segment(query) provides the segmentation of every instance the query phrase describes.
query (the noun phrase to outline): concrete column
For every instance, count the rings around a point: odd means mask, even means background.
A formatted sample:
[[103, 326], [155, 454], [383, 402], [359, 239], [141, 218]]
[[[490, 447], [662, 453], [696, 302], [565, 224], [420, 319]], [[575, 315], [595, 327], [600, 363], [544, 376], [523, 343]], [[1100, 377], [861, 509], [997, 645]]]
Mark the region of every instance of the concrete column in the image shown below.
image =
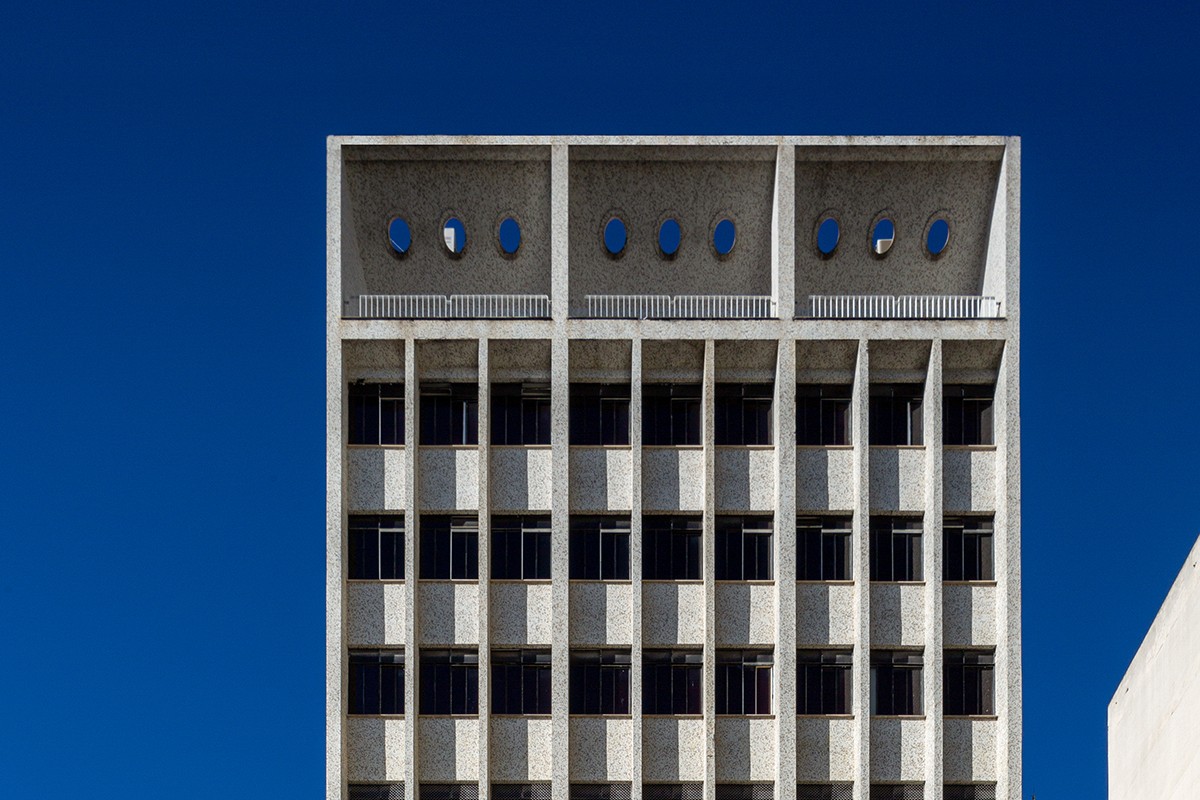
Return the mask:
[[630, 419], [631, 471], [630, 570], [632, 597], [631, 610], [630, 709], [633, 722], [634, 738], [631, 749], [631, 800], [642, 800], [643, 764], [642, 672], [643, 668], [643, 592], [642, 588], [643, 562], [642, 491], [642, 389], [643, 385], [642, 364], [642, 339], [634, 338], [631, 343], [631, 364]]
[[703, 576], [705, 595], [705, 628], [702, 695], [704, 706], [706, 745], [704, 800], [715, 800], [716, 776], [716, 756], [715, 671], [716, 667], [715, 546], [715, 341], [710, 339], [705, 341], [702, 387], [702, 440], [704, 457], [704, 502], [702, 530], [703, 558]]
[[856, 754], [854, 800], [868, 800], [870, 780], [870, 653], [871, 649], [870, 628], [869, 531], [870, 500], [869, 489], [869, 389], [870, 381], [869, 358], [869, 342], [863, 338], [859, 343], [851, 404], [854, 465], [854, 510], [852, 524], [854, 555], [852, 571], [855, 583], [856, 609], [856, 633], [853, 656], [852, 711], [855, 720]]
[[405, 607], [405, 744], [406, 754], [404, 772], [405, 800], [418, 800], [419, 715], [419, 637], [418, 633], [419, 525], [418, 469], [419, 387], [415, 339], [409, 337], [404, 340], [405, 470]]
[[551, 631], [552, 687], [552, 800], [568, 800], [570, 775], [569, 766], [570, 745], [569, 739], [569, 503], [569, 344], [565, 335], [556, 335], [552, 341], [551, 367], [552, 525], [552, 627]]
[[1013, 333], [1002, 355], [995, 395], [994, 410], [996, 453], [996, 498], [994, 525], [994, 552], [998, 602], [996, 611], [997, 643], [995, 670], [995, 707], [998, 718], [997, 743], [997, 763], [1002, 766], [997, 777], [997, 797], [1006, 800], [1018, 800], [1022, 797], [1021, 750], [1022, 700], [1020, 606], [1020, 463], [1019, 358]]
[[327, 347], [327, 422], [326, 591], [326, 798], [344, 798], [346, 785], [344, 781], [346, 709], [344, 693], [348, 664], [345, 617], [345, 568], [343, 560], [346, 526], [344, 510], [347, 419], [344, 356], [341, 338], [330, 335]]
[[552, 318], [561, 325], [569, 316], [569, 283], [568, 250], [569, 210], [568, 145], [555, 143], [551, 148], [551, 306]]
[[923, 527], [923, 566], [925, 589], [924, 713], [926, 718], [925, 737], [925, 800], [943, 800], [943, 623], [943, 450], [943, 395], [942, 342], [936, 338], [931, 345], [923, 402], [923, 419], [925, 450], [925, 503]]
[[489, 340], [479, 339], [477, 360], [478, 400], [478, 437], [479, 459], [478, 494], [478, 562], [479, 568], [478, 609], [479, 735], [479, 800], [488, 800], [490, 792], [490, 530], [490, 387]]
[[794, 800], [796, 789], [796, 528], [796, 341], [790, 338], [780, 342], [778, 347], [774, 401], [776, 466], [776, 486], [774, 528], [775, 554], [775, 602], [774, 709], [776, 720], [776, 783], [775, 800]]
[[787, 320], [794, 319], [795, 312], [795, 146], [787, 144], [779, 146], [776, 160], [775, 187], [772, 217], [772, 287], [778, 318]]

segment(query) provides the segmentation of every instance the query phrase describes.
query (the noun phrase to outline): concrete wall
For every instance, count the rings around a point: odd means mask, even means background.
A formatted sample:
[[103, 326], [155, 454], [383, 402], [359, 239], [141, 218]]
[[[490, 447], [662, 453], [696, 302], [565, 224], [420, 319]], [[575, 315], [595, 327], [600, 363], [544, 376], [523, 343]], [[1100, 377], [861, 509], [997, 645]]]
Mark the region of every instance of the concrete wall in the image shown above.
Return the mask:
[[1109, 800], [1140, 800], [1145, 797], [1160, 800], [1182, 800], [1196, 797], [1200, 789], [1200, 756], [1196, 746], [1200, 715], [1200, 543], [1198, 539], [1108, 706]]

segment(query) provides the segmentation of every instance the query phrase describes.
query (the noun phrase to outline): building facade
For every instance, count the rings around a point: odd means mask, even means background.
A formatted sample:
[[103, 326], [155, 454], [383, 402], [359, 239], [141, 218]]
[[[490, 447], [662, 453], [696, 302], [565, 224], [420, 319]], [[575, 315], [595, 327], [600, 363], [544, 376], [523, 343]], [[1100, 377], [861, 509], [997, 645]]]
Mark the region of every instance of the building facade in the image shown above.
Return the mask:
[[774, 137], [332, 137], [328, 144], [327, 798], [429, 800], [910, 800], [1019, 800], [1021, 788], [1019, 309], [1019, 140], [1014, 138]]
[[1109, 800], [1183, 800], [1200, 794], [1200, 754], [1195, 746], [1200, 729], [1200, 540], [1197, 540], [1108, 706], [1108, 750]]

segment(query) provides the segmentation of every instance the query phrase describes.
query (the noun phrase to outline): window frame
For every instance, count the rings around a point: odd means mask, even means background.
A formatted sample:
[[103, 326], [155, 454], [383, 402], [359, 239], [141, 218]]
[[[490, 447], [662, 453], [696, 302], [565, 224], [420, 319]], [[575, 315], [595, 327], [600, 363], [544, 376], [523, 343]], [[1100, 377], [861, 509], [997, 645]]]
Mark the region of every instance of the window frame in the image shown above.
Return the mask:
[[[630, 581], [631, 518], [627, 516], [571, 514], [569, 520], [569, 580], [608, 581]], [[594, 564], [590, 559], [594, 555]]]
[[919, 583], [924, 581], [924, 561], [923, 519], [919, 517], [883, 515], [872, 515], [869, 523], [870, 545], [870, 572], [869, 579], [873, 582]]
[[[704, 713], [703, 694], [703, 650], [694, 648], [644, 648], [642, 662], [642, 710], [644, 715], [675, 716], [699, 716]], [[666, 697], [660, 696], [665, 685]]]
[[796, 699], [798, 715], [823, 716], [848, 715], [852, 713], [853, 652], [849, 648], [799, 648], [797, 652], [797, 674]]
[[479, 388], [477, 383], [463, 382], [421, 382], [419, 388], [419, 443], [424, 446], [478, 446], [478, 404]]
[[574, 715], [599, 716], [628, 716], [631, 712], [631, 650], [616, 648], [579, 648], [570, 650], [569, 667], [569, 714]]
[[947, 716], [991, 717], [996, 715], [995, 698], [995, 651], [990, 649], [948, 649], [944, 652], [943, 701], [943, 713]]
[[[478, 650], [462, 648], [422, 648], [419, 657], [419, 690], [418, 705], [420, 715], [478, 717], [479, 699]], [[443, 692], [449, 692], [449, 699], [442, 696]]]
[[[472, 515], [422, 514], [420, 518], [420, 580], [478, 581], [478, 519]], [[441, 564], [441, 555], [444, 551], [446, 563]]]
[[994, 516], [959, 516], [943, 518], [943, 582], [993, 582], [995, 578], [995, 543]]
[[516, 581], [551, 580], [551, 554], [552, 531], [550, 515], [495, 515], [491, 517], [490, 538], [490, 579], [496, 581]]
[[714, 405], [714, 441], [717, 446], [771, 446], [774, 442], [774, 383], [716, 383]]
[[490, 660], [491, 693], [490, 702], [491, 714], [510, 716], [543, 716], [551, 714], [552, 690], [551, 651], [547, 648], [524, 648], [516, 649], [500, 648], [492, 650]]
[[518, 382], [514, 383], [492, 383], [491, 388], [491, 416], [489, 420], [491, 444], [495, 446], [515, 446], [550, 445], [552, 422], [550, 385], [546, 383]]
[[[715, 713], [719, 716], [768, 716], [773, 714], [774, 703], [772, 674], [774, 667], [774, 650], [758, 648], [740, 649], [720, 649], [716, 650], [715, 689], [714, 693]], [[753, 705], [753, 710], [747, 710], [749, 705]]]
[[401, 581], [405, 579], [405, 514], [349, 514], [347, 522], [347, 580], [394, 580]]
[[648, 383], [643, 385], [642, 409], [643, 447], [681, 447], [700, 446], [702, 442], [703, 394], [701, 383]]
[[[648, 514], [643, 516], [643, 557], [642, 561], [643, 581], [697, 581], [703, 579], [703, 517], [696, 515], [666, 515]], [[685, 574], [681, 576], [674, 574], [681, 565]]]
[[774, 531], [773, 518], [769, 515], [717, 515], [714, 526], [715, 542], [715, 581], [774, 581]]
[[[801, 446], [850, 446], [853, 442], [853, 415], [851, 411], [853, 388], [850, 384], [798, 384], [796, 390], [796, 445]], [[812, 430], [814, 422], [816, 430]]]
[[573, 446], [629, 446], [631, 434], [630, 425], [631, 384], [579, 383], [572, 382], [569, 387], [569, 444]]
[[[913, 650], [872, 650], [870, 658], [870, 716], [923, 716], [923, 653]], [[882, 685], [886, 680], [890, 690], [884, 694]]]
[[[348, 655], [347, 684], [347, 714], [351, 716], [403, 716], [405, 712], [405, 654], [403, 649], [387, 648], [351, 648]], [[375, 689], [370, 694], [372, 683]]]
[[[802, 515], [797, 517], [796, 552], [797, 581], [853, 581], [853, 516], [839, 515]], [[812, 561], [812, 549], [806, 540], [811, 538], [817, 539], [815, 569]], [[826, 573], [838, 573], [838, 565], [843, 567], [841, 576], [829, 577]], [[819, 573], [821, 577], [810, 577], [813, 572]]]
[[359, 380], [348, 384], [347, 399], [347, 444], [353, 446], [384, 446], [405, 444], [405, 408], [403, 383], [376, 383]]
[[990, 447], [995, 445], [994, 384], [946, 384], [943, 388], [943, 444], [949, 446], [980, 447]]
[[869, 424], [868, 438], [870, 446], [913, 447], [924, 447], [924, 383], [871, 383], [869, 391], [869, 406], [868, 410]]

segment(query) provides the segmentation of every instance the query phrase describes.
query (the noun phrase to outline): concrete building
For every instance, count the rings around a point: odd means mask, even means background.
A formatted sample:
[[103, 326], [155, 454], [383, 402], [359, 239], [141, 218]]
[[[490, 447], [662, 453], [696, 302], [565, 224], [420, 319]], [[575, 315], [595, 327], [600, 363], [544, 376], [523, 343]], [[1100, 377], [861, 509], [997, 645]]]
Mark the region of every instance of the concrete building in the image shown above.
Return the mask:
[[327, 797], [421, 800], [891, 800], [1021, 798], [1019, 295], [1019, 139], [995, 137], [332, 137], [328, 144]]
[[1200, 731], [1200, 544], [1197, 540], [1108, 706], [1109, 800], [1190, 800], [1200, 795], [1200, 753], [1196, 744]]

